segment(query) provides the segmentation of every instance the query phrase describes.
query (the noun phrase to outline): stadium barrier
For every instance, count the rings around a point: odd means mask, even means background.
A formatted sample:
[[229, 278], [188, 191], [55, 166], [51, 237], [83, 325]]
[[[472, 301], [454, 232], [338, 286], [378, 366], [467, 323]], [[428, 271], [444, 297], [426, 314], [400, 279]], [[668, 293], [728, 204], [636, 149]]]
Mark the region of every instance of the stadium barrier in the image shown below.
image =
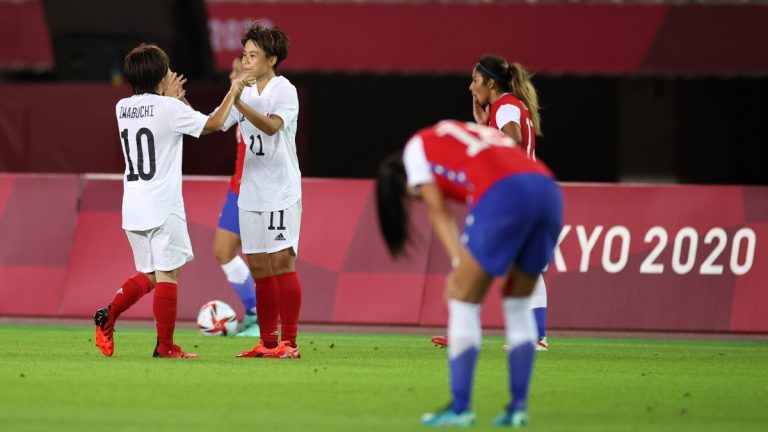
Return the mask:
[[[545, 277], [548, 283], [550, 328], [563, 329], [723, 332], [768, 332], [768, 187], [725, 187], [565, 184], [566, 215], [558, 249]], [[0, 174], [0, 316], [88, 317], [108, 300], [122, 281], [134, 271], [131, 251], [120, 225], [122, 184], [118, 176], [20, 175]], [[298, 268], [304, 288], [301, 321], [321, 323], [424, 325], [445, 325], [447, 315], [442, 296], [444, 276], [451, 266], [431, 232], [423, 205], [413, 204], [413, 222], [416, 236], [406, 258], [394, 261], [387, 256], [376, 224], [373, 182], [369, 180], [304, 179], [303, 186], [303, 216]], [[189, 229], [197, 258], [182, 270], [180, 287], [179, 319], [192, 320], [203, 302], [216, 298], [240, 306], [211, 252], [218, 214], [228, 186], [223, 178], [185, 178], [184, 191]], [[493, 289], [483, 308], [483, 322], [488, 327], [503, 326], [498, 288]], [[151, 299], [144, 298], [124, 317], [151, 320]], [[457, 204], [452, 208], [458, 218], [466, 210]]]

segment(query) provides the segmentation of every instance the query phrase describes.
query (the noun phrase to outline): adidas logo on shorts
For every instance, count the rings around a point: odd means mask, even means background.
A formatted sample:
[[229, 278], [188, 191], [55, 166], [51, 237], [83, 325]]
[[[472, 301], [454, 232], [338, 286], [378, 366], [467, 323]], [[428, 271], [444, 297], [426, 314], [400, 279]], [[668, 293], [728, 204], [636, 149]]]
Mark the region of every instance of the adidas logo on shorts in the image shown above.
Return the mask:
[[275, 238], [274, 240], [277, 241], [285, 241], [286, 239], [281, 232]]

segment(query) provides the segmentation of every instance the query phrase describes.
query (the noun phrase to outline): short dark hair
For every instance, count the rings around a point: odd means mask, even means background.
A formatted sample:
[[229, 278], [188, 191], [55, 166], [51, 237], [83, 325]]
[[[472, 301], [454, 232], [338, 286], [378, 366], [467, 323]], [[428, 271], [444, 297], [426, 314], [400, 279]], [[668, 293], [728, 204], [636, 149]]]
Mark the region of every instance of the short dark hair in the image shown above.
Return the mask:
[[277, 27], [266, 27], [261, 25], [257, 22], [254, 22], [244, 35], [241, 41], [243, 47], [250, 40], [257, 44], [264, 52], [267, 59], [276, 55], [276, 62], [274, 66], [276, 72], [281, 62], [287, 58], [289, 44], [289, 40], [283, 30]]
[[406, 245], [409, 240], [409, 223], [408, 210], [406, 206], [406, 195], [407, 177], [402, 158], [402, 153], [397, 153], [384, 158], [379, 167], [376, 183], [376, 190], [377, 208], [380, 230], [390, 254], [394, 257], [404, 254]]
[[170, 61], [168, 55], [160, 48], [154, 44], [146, 44], [142, 43], [126, 55], [124, 59], [123, 70], [126, 79], [133, 89], [134, 94], [153, 93], [156, 91], [157, 87], [166, 75], [170, 67]]

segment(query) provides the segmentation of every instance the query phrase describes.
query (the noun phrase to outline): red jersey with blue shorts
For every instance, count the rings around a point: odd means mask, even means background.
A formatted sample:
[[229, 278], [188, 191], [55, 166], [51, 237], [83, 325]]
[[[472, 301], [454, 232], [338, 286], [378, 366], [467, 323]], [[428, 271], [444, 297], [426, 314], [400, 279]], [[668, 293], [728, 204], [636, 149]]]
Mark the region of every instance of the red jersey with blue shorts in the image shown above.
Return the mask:
[[434, 126], [421, 130], [410, 139], [404, 150], [403, 159], [408, 179], [408, 185], [412, 187], [434, 182], [446, 197], [467, 202], [470, 206], [461, 240], [490, 275], [505, 275], [514, 264], [530, 275], [539, 274], [550, 261], [562, 224], [562, 197], [549, 169], [542, 163], [528, 158], [525, 152], [510, 138], [496, 129], [471, 123], [444, 121]]
[[519, 126], [521, 134], [521, 141], [520, 146], [525, 152], [529, 158], [535, 160], [535, 132], [533, 122], [528, 109], [523, 102], [509, 93], [505, 93], [495, 102], [491, 105], [489, 123], [490, 127], [500, 130], [510, 122], [514, 122]]
[[239, 224], [239, 212], [237, 203], [241, 184], [246, 146], [239, 126], [236, 131], [237, 143], [237, 156], [235, 166], [235, 171], [233, 175], [230, 179], [230, 188], [228, 192], [227, 197], [219, 217], [218, 227], [240, 235]]

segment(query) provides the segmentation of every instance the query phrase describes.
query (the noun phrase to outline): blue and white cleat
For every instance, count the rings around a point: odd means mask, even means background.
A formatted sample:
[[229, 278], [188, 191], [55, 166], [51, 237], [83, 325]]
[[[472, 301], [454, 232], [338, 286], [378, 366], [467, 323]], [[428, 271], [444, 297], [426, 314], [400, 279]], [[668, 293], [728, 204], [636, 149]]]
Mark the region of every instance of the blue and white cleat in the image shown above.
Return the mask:
[[522, 410], [518, 410], [510, 413], [507, 410], [495, 418], [493, 422], [493, 426], [500, 427], [505, 427], [520, 428], [528, 424], [528, 416], [526, 411]]
[[432, 413], [426, 413], [421, 418], [421, 424], [425, 426], [440, 427], [470, 427], [475, 425], [476, 421], [476, 416], [474, 412], [467, 410], [457, 414], [449, 407], [444, 410]]

